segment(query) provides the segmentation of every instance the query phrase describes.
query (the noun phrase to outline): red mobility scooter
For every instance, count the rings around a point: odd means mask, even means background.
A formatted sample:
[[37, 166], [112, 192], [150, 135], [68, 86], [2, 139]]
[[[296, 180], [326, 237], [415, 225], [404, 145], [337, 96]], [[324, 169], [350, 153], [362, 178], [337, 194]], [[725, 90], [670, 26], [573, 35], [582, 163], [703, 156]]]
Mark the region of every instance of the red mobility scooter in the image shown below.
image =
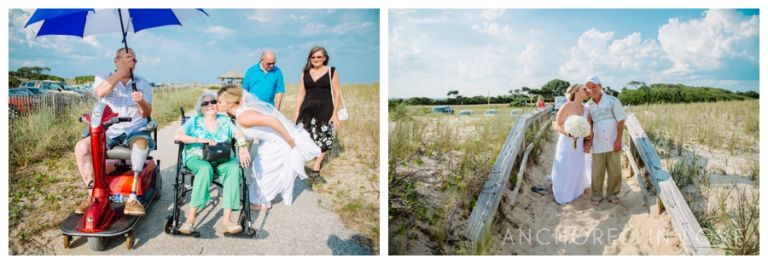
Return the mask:
[[[130, 165], [125, 161], [130, 160], [131, 149], [126, 146], [117, 146], [107, 151], [106, 136], [106, 131], [113, 124], [132, 121], [130, 117], [119, 117], [105, 102], [97, 102], [90, 114], [83, 114], [80, 120], [88, 124], [91, 138], [91, 148], [94, 171], [94, 184], [91, 195], [93, 202], [86, 212], [81, 215], [73, 213], [68, 216], [60, 226], [63, 235], [65, 248], [69, 248], [73, 236], [87, 237], [89, 246], [92, 250], [101, 251], [106, 247], [108, 238], [118, 236], [126, 236], [127, 249], [132, 249], [134, 241], [134, 228], [142, 216], [134, 216], [123, 214], [124, 200], [131, 194], [133, 185], [134, 175]], [[138, 199], [147, 210], [153, 200], [159, 198], [162, 189], [161, 177], [159, 171], [160, 161], [148, 156], [143, 169], [138, 178], [137, 191]], [[151, 120], [144, 130], [152, 132], [157, 143], [157, 123]]]

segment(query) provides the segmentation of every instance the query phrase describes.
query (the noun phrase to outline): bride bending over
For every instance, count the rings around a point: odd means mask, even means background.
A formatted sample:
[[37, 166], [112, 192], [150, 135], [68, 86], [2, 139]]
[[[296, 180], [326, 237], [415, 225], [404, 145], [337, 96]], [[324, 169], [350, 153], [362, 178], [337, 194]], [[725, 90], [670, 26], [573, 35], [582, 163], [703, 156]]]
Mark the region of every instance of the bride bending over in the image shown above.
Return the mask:
[[252, 210], [265, 210], [271, 207], [271, 201], [279, 194], [288, 205], [292, 204], [294, 183], [297, 176], [301, 179], [307, 178], [304, 168], [305, 162], [314, 158], [320, 154], [320, 150], [306, 131], [289, 122], [275, 107], [258, 99], [253, 95], [236, 86], [223, 88], [218, 91], [218, 109], [235, 117], [237, 126], [243, 131], [247, 138], [253, 140], [254, 145], [251, 149], [252, 162], [250, 168], [245, 169], [248, 181], [249, 199]]

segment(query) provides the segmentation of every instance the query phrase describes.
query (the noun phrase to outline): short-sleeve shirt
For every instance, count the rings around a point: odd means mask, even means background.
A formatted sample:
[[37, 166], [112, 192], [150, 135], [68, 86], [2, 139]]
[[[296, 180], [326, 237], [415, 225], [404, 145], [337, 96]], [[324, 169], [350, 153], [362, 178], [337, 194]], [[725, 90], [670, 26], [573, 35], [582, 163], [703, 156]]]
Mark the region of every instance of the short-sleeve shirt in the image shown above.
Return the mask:
[[[142, 116], [140, 113], [138, 104], [132, 100], [132, 85], [135, 79], [137, 89], [143, 93], [144, 100], [151, 105], [153, 98], [152, 88], [148, 81], [140, 76], [134, 75], [134, 80], [130, 80], [124, 85], [122, 81], [118, 81], [116, 85], [110, 94], [103, 98], [109, 107], [121, 117], [132, 117], [132, 122], [123, 122], [112, 125], [106, 132], [107, 138], [115, 138], [123, 134], [128, 135], [139, 130], [147, 125], [148, 119]], [[110, 72], [105, 75], [95, 75], [94, 88], [111, 76], [115, 72]], [[96, 96], [96, 90], [92, 93]]]
[[599, 153], [612, 152], [617, 135], [617, 122], [625, 119], [626, 117], [623, 107], [618, 99], [612, 96], [605, 94], [603, 94], [599, 103], [596, 104], [592, 99], [587, 104], [593, 123], [593, 133], [594, 133], [592, 149], [592, 153]]
[[[204, 124], [205, 116], [197, 114], [187, 120], [181, 127], [185, 134], [189, 136], [205, 139], [211, 139], [217, 142], [228, 142], [233, 138], [236, 128], [234, 124], [228, 116], [221, 114], [217, 114], [216, 118], [217, 122], [216, 132], [212, 132], [206, 129]], [[203, 143], [193, 143], [189, 144], [184, 144], [183, 159], [186, 160], [191, 157], [196, 157], [203, 158], [203, 150], [202, 152]], [[232, 154], [234, 158], [234, 153], [232, 153]]]
[[266, 72], [262, 69], [260, 63], [257, 64], [249, 68], [246, 73], [243, 82], [243, 89], [257, 96], [261, 100], [274, 105], [275, 94], [280, 93], [284, 93], [284, 84], [283, 75], [280, 69], [275, 65], [270, 71]]

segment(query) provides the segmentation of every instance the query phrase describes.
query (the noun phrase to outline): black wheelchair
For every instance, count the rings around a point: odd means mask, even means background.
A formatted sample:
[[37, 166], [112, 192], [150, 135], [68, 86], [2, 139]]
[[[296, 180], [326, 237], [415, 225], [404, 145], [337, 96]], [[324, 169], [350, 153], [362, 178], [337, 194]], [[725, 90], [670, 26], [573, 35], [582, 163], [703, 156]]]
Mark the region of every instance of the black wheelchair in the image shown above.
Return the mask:
[[[196, 230], [189, 234], [182, 233], [178, 230], [181, 226], [180, 220], [182, 203], [188, 192], [192, 191], [195, 174], [183, 164], [182, 153], [185, 143], [178, 141], [174, 141], [178, 146], [178, 151], [175, 180], [173, 186], [174, 190], [173, 207], [171, 214], [167, 216], [164, 228], [165, 234], [178, 235], [187, 235], [195, 237], [199, 237], [200, 233]], [[242, 235], [252, 237], [256, 232], [251, 226], [251, 217], [248, 188], [246, 182], [246, 177], [242, 167], [240, 167], [241, 173], [241, 201], [242, 209], [240, 210], [238, 224], [241, 225], [243, 231], [237, 235]], [[221, 182], [219, 182], [219, 172], [214, 165], [214, 170], [213, 185], [223, 189]], [[184, 110], [180, 107], [181, 117], [181, 124], [185, 123], [189, 117], [185, 115]], [[236, 151], [236, 140], [232, 138], [232, 145], [233, 151]]]

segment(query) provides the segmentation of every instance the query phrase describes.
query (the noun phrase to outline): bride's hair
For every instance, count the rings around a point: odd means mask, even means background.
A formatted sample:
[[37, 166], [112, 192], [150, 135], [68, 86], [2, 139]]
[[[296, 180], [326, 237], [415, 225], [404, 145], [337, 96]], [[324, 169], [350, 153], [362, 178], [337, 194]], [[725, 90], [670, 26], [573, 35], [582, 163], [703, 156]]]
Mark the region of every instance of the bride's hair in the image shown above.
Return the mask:
[[582, 85], [580, 83], [577, 83], [573, 84], [566, 89], [565, 94], [567, 98], [568, 101], [574, 101], [576, 93]]
[[242, 100], [243, 96], [243, 91], [242, 86], [238, 85], [236, 86], [229, 86], [221, 88], [218, 92], [218, 97], [223, 101], [227, 101], [225, 102], [240, 104]]

